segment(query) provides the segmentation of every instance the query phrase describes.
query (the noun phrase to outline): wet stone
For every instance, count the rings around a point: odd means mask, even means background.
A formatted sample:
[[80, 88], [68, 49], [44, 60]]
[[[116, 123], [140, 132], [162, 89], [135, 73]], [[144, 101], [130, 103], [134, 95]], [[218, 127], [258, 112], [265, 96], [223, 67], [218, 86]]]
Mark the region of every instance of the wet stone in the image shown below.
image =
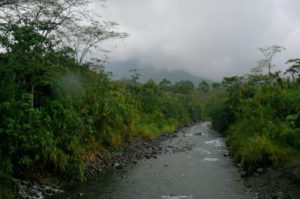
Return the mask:
[[78, 192], [78, 197], [82, 197], [83, 195], [84, 194], [80, 192], [79, 194]]
[[264, 171], [264, 169], [263, 168], [259, 168], [255, 171], [258, 173], [263, 173]]
[[224, 157], [229, 157], [230, 155], [230, 153], [229, 152], [225, 152], [224, 155]]
[[244, 171], [241, 171], [240, 174], [241, 178], [242, 176], [243, 178], [248, 176], [248, 172]]

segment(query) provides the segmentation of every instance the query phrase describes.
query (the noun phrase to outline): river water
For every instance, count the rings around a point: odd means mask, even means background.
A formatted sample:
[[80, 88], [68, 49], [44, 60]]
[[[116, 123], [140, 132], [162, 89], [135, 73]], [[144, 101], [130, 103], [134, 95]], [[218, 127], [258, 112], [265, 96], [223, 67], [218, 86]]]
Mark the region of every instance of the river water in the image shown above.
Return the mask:
[[81, 194], [80, 198], [97, 199], [246, 199], [255, 198], [245, 187], [238, 173], [237, 169], [230, 158], [223, 155], [227, 153], [223, 138], [214, 131], [209, 128], [209, 123], [202, 123], [182, 129], [177, 134], [178, 136], [162, 143], [165, 152], [155, 158], [142, 160], [136, 164], [130, 165], [126, 169], [108, 172], [98, 178], [70, 188], [60, 198], [77, 198]]

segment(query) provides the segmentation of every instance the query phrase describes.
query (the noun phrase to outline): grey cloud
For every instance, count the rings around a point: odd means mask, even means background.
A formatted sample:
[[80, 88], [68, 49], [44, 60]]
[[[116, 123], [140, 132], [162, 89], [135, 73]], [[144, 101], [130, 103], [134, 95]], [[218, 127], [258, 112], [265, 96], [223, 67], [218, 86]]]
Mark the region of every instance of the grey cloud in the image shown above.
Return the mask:
[[300, 16], [300, 3], [296, 0], [226, 0], [135, 0], [107, 0], [105, 9], [97, 8], [104, 18], [119, 22], [121, 29], [127, 31], [131, 36], [124, 41], [117, 43], [118, 47], [109, 55], [111, 62], [120, 62], [135, 59], [142, 65], [149, 65], [170, 70], [183, 69], [197, 75], [217, 79], [224, 76], [248, 73], [261, 57], [258, 48], [267, 45], [278, 44], [286, 47], [287, 51], [278, 56], [276, 60], [277, 65], [282, 65], [286, 59], [296, 57], [299, 50]]

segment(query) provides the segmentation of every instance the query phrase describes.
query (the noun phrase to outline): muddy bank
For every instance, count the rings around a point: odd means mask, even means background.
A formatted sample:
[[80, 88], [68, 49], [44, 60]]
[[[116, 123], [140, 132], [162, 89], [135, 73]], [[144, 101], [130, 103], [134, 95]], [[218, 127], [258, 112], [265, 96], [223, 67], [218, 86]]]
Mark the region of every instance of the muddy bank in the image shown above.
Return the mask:
[[[293, 165], [287, 166], [283, 168], [271, 169], [272, 168], [264, 169], [259, 169], [251, 175], [244, 178], [244, 182], [246, 186], [250, 188], [254, 192], [255, 192], [258, 199], [300, 199], [300, 164], [295, 164]], [[246, 173], [242, 172], [240, 173], [243, 175]]]

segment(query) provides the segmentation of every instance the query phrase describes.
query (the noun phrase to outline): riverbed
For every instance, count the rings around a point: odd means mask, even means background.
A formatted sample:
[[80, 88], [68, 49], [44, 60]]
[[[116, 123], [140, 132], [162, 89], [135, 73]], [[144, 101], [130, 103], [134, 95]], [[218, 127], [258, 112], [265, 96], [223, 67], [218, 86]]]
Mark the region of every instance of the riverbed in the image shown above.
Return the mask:
[[161, 144], [163, 153], [153, 158], [141, 160], [134, 164], [127, 165], [125, 168], [108, 171], [94, 179], [81, 184], [70, 187], [58, 198], [78, 198], [78, 197], [90, 199], [246, 199], [255, 198], [254, 194], [249, 191], [245, 186], [241, 177], [231, 158], [228, 156], [228, 152], [224, 143], [224, 139], [217, 133], [210, 128], [210, 123], [201, 123], [179, 130], [173, 138], [163, 141]]

